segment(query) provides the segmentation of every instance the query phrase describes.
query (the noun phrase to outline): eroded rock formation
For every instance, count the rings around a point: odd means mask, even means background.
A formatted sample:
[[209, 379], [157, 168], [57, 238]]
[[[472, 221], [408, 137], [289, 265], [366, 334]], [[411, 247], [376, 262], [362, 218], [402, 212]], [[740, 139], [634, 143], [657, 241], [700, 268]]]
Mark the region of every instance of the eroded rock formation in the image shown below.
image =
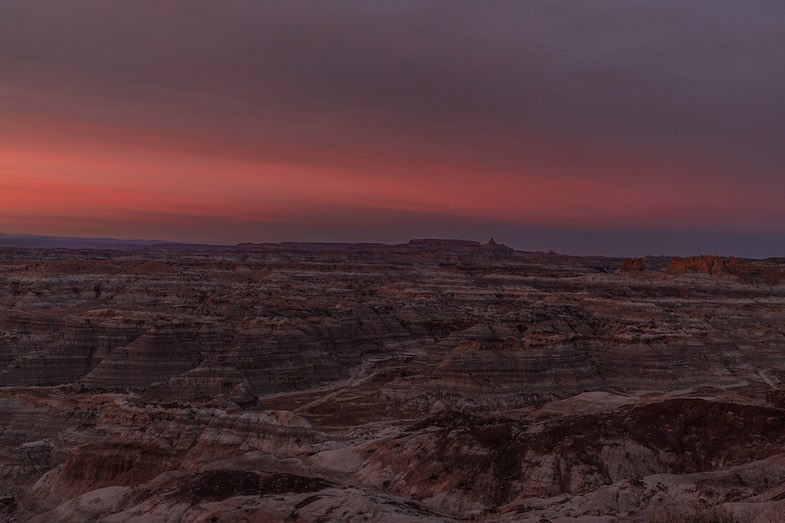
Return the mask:
[[190, 521], [344, 521], [356, 516], [378, 521], [569, 521], [640, 521], [717, 510], [743, 521], [780, 514], [785, 506], [785, 289], [781, 262], [717, 258], [623, 260], [517, 252], [496, 243], [419, 240], [400, 245], [270, 244], [228, 248], [167, 245], [121, 251], [6, 249], [0, 253], [0, 518], [13, 521], [147, 520]]
[[624, 260], [620, 266], [620, 271], [624, 272], [639, 271], [645, 271], [647, 268], [647, 264], [645, 258], [629, 258]]

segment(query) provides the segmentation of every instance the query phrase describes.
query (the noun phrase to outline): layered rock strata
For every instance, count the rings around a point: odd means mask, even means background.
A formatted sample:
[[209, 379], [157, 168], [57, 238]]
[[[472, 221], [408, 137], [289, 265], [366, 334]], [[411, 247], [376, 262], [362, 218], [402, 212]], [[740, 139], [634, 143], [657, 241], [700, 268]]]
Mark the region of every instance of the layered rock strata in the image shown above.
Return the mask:
[[270, 244], [228, 248], [164, 245], [118, 250], [3, 249], [0, 255], [0, 517], [9, 521], [239, 521], [319, 521], [364, 518], [376, 521], [644, 521], [717, 515], [738, 521], [769, 520], [784, 509], [785, 481], [785, 265], [782, 261], [714, 258], [625, 260], [517, 252], [496, 243], [419, 240], [400, 245]]

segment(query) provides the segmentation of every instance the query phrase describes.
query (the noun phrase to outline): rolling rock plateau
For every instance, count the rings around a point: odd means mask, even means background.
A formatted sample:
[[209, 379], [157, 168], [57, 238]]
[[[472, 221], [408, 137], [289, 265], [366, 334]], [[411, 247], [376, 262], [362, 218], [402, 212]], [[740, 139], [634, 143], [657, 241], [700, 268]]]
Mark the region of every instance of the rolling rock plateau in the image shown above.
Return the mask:
[[397, 521], [785, 521], [785, 260], [746, 260], [721, 257], [616, 259], [515, 251], [492, 241], [415, 240], [402, 245], [283, 243], [220, 247], [161, 244], [112, 248], [0, 248], [0, 521]]

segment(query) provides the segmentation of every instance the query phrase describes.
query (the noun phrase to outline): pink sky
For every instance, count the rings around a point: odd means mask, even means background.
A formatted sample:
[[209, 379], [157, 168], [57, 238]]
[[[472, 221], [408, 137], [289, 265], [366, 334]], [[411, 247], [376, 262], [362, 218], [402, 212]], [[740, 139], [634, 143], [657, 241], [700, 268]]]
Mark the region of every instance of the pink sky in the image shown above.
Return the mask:
[[306, 240], [392, 241], [444, 234], [465, 237], [495, 233], [517, 248], [527, 248], [532, 231], [568, 231], [552, 244], [568, 249], [582, 233], [612, 237], [596, 251], [624, 251], [623, 237], [677, 231], [698, 239], [705, 232], [719, 248], [726, 233], [729, 250], [745, 235], [775, 243], [785, 231], [783, 156], [781, 145], [785, 76], [778, 65], [785, 33], [763, 8], [740, 14], [729, 7], [710, 12], [672, 2], [618, 11], [611, 0], [587, 7], [534, 2], [524, 17], [518, 6], [464, 7], [446, 12], [440, 3], [348, 3], [308, 9], [296, 3], [265, 8], [244, 0], [229, 8], [211, 2], [114, 4], [81, 0], [67, 7], [57, 2], [0, 6], [0, 181], [0, 232], [91, 236], [136, 237], [211, 242]]

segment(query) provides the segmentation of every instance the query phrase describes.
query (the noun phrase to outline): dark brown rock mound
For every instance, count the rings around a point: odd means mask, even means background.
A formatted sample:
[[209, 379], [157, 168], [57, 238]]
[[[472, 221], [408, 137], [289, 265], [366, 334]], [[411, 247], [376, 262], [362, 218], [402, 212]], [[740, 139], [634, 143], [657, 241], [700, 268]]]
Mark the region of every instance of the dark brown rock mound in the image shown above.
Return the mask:
[[647, 264], [644, 258], [626, 258], [621, 264], [619, 268], [620, 272], [630, 272], [643, 271], [647, 270]]

